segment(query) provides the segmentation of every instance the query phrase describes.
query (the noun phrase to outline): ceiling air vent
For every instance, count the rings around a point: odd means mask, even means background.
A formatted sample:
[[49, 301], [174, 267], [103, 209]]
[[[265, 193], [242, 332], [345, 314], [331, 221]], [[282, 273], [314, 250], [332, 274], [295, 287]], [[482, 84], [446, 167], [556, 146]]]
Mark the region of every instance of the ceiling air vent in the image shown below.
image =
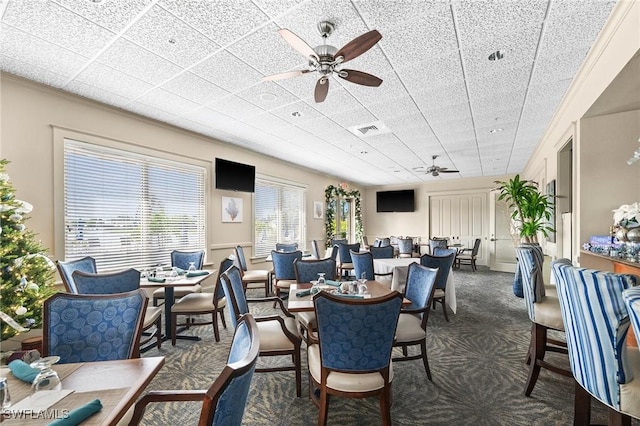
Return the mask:
[[348, 128], [348, 130], [357, 136], [361, 138], [367, 138], [392, 132], [382, 121], [377, 121], [375, 122], [353, 126]]

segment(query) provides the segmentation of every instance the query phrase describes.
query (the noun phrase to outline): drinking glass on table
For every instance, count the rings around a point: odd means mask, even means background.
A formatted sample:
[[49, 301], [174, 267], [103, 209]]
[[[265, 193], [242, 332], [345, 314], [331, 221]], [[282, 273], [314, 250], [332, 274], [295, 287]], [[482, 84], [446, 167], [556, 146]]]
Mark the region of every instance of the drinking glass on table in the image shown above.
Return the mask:
[[11, 400], [9, 392], [8, 382], [6, 377], [0, 377], [0, 413], [11, 406]]
[[367, 279], [367, 275], [365, 271], [361, 275], [359, 282], [358, 289], [358, 293], [361, 294], [365, 294], [368, 292], [367, 283], [366, 285]]
[[61, 390], [62, 388], [61, 381], [56, 371], [52, 370], [52, 366], [60, 360], [60, 356], [51, 356], [38, 359], [29, 365], [32, 366], [30, 367], [39, 369], [40, 371], [34, 380], [31, 389], [33, 394], [34, 393], [45, 390]]
[[188, 272], [193, 272], [197, 270], [195, 266], [195, 262], [189, 262]]

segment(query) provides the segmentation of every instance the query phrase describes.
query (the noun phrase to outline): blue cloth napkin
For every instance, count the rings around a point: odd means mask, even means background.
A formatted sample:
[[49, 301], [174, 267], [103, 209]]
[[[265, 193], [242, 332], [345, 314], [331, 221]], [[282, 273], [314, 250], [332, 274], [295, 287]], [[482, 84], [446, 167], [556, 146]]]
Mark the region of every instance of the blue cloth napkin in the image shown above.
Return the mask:
[[147, 281], [152, 282], [161, 283], [165, 283], [166, 281], [166, 279], [162, 278], [163, 279], [154, 277], [149, 277], [148, 276]]
[[21, 360], [12, 360], [8, 365], [9, 368], [14, 376], [19, 379], [23, 381], [28, 383], [32, 383], [35, 378], [38, 374], [40, 370], [32, 367], [28, 364]]
[[199, 270], [197, 271], [191, 271], [186, 273], [186, 277], [193, 277], [207, 275], [209, 274], [209, 272], [205, 270]]
[[307, 289], [305, 290], [304, 290], [296, 292], [296, 296], [298, 297], [302, 297], [307, 296], [311, 294], [311, 289]]
[[333, 280], [326, 280], [325, 284], [330, 285], [336, 287], [340, 287], [341, 283], [341, 282]]
[[184, 275], [188, 272], [186, 270], [176, 267], [176, 271], [178, 275]]
[[48, 424], [48, 426], [76, 426], [80, 424], [85, 420], [94, 414], [102, 409], [102, 405], [100, 399], [96, 399], [80, 407], [69, 412], [66, 418], [59, 418]]

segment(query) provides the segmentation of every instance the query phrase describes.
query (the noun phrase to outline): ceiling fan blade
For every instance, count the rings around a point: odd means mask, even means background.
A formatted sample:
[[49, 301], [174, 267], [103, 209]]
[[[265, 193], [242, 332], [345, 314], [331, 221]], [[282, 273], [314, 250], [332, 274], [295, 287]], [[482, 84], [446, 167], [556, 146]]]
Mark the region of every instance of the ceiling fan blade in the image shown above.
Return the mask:
[[329, 87], [329, 82], [328, 77], [324, 76], [318, 79], [315, 89], [314, 96], [316, 103], [320, 103], [325, 100], [328, 93]]
[[449, 170], [445, 168], [442, 168], [438, 171], [441, 173], [459, 173], [459, 171], [457, 170]]
[[294, 71], [290, 71], [276, 74], [264, 77], [261, 81], [273, 81], [297, 77], [310, 72], [309, 70], [296, 70]]
[[[338, 76], [344, 79], [353, 83], [367, 86], [376, 87], [380, 86], [383, 80], [377, 77], [367, 73], [355, 70], [347, 69], [342, 69], [338, 74]], [[346, 72], [346, 75], [342, 74]]]
[[357, 57], [364, 53], [376, 44], [383, 36], [376, 30], [372, 30], [364, 34], [363, 34], [349, 42], [339, 50], [333, 57], [337, 58], [341, 55], [344, 59], [341, 61], [344, 63]]
[[279, 33], [291, 47], [306, 57], [310, 57], [317, 61], [318, 59], [316, 53], [307, 43], [294, 33], [287, 29], [278, 30]]

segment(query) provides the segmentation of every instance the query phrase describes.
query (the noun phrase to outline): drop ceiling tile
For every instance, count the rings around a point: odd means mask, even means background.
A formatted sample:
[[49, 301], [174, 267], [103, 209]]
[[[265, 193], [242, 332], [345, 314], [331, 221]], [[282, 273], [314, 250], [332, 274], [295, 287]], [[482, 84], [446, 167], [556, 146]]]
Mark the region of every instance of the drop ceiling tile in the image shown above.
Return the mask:
[[280, 86], [273, 82], [263, 82], [236, 93], [237, 96], [249, 102], [266, 110], [270, 110], [278, 108], [284, 105], [291, 104], [298, 99]]
[[464, 81], [460, 80], [454, 80], [448, 84], [413, 92], [413, 97], [419, 109], [424, 113], [451, 106], [467, 104], [469, 101]]
[[198, 104], [165, 90], [159, 88], [155, 88], [137, 99], [138, 102], [169, 112], [177, 116], [181, 116], [198, 108]]
[[[361, 105], [358, 100], [345, 90], [341, 88], [335, 88], [329, 91], [328, 95], [324, 102], [320, 103], [313, 103], [312, 105], [316, 110], [325, 115], [335, 115], [341, 112], [358, 109]], [[333, 84], [334, 88], [337, 84]]]
[[21, 61], [12, 57], [5, 56], [0, 52], [0, 70], [9, 73], [38, 82], [47, 85], [54, 87], [61, 88], [68, 79], [68, 76], [56, 73], [46, 68], [42, 68], [26, 62]]
[[111, 0], [99, 2], [93, 1], [60, 0], [55, 1], [70, 10], [101, 26], [105, 27], [114, 32], [119, 32], [129, 23], [137, 17], [153, 0]]
[[137, 102], [133, 102], [127, 105], [127, 110], [131, 111], [144, 116], [150, 118], [164, 122], [169, 122], [173, 121], [176, 117], [175, 115], [168, 112], [142, 103]]
[[354, 84], [340, 79], [343, 88], [356, 97], [364, 104], [370, 104], [393, 100], [397, 97], [408, 96], [409, 94], [394, 71], [391, 71], [387, 74], [377, 74], [375, 75], [383, 80], [381, 85], [377, 87], [372, 87]]
[[10, 1], [2, 18], [3, 22], [21, 30], [85, 56], [91, 57], [109, 42], [115, 34], [114, 33], [96, 25], [59, 5], [52, 2], [32, 1]]
[[185, 68], [190, 66], [219, 50], [219, 45], [211, 41], [165, 10], [156, 5], [124, 33], [124, 37], [169, 60], [181, 67]]
[[134, 99], [151, 89], [153, 86], [141, 80], [104, 65], [94, 62], [82, 71], [76, 78], [77, 81], [98, 87], [107, 91], [126, 98]]
[[267, 113], [257, 115], [251, 117], [247, 119], [247, 123], [253, 126], [266, 132], [271, 132], [275, 129], [292, 125], [290, 123], [272, 114], [267, 112]]
[[206, 104], [222, 98], [230, 94], [228, 91], [206, 80], [205, 80], [190, 72], [185, 72], [161, 85], [162, 88], [199, 104]]
[[468, 128], [472, 126], [471, 119], [471, 114], [469, 110], [469, 105], [465, 103], [461, 104], [449, 105], [438, 108], [437, 105], [432, 106], [428, 109], [423, 109], [423, 113], [431, 127], [434, 129], [443, 127], [445, 125], [454, 125], [454, 124]]
[[[0, 27], [0, 41], [1, 51], [4, 56], [13, 58], [21, 63], [36, 67], [42, 70], [48, 70], [46, 74], [52, 73], [59, 77], [43, 79], [47, 81], [56, 81], [55, 87], [60, 87], [63, 82], [60, 78], [68, 79], [77, 73], [89, 59], [72, 51], [40, 39], [3, 23]], [[39, 72], [28, 72], [29, 75], [35, 76]], [[18, 65], [15, 69], [22, 68]]]
[[371, 114], [368, 110], [362, 107], [356, 109], [347, 111], [343, 111], [335, 114], [330, 115], [329, 118], [344, 128], [348, 128], [354, 126], [367, 124], [377, 120], [375, 116]]
[[402, 116], [418, 114], [420, 111], [411, 97], [407, 96], [405, 97], [398, 97], [393, 100], [375, 104], [368, 105], [368, 108], [375, 116], [384, 121], [400, 116]]
[[262, 114], [265, 110], [248, 102], [234, 95], [230, 96], [214, 102], [209, 105], [209, 108], [229, 116], [237, 120], [242, 120], [255, 115]]
[[208, 108], [200, 108], [184, 115], [184, 118], [198, 123], [205, 126], [213, 128], [217, 128], [224, 125], [232, 127], [237, 121], [228, 116], [221, 113]]
[[157, 3], [220, 45], [225, 45], [245, 35], [268, 18], [251, 0], [226, 0], [204, 1], [162, 0]]
[[536, 62], [536, 64], [532, 78], [531, 85], [540, 84], [546, 82], [551, 82], [563, 80], [572, 80], [585, 58], [588, 52], [588, 48], [576, 49], [565, 50], [561, 52], [551, 51], [543, 51]]
[[271, 19], [275, 18], [285, 13], [291, 9], [299, 6], [305, 3], [305, 0], [280, 0], [276, 1], [270, 0], [254, 0], [254, 3], [258, 5]]
[[398, 68], [397, 69], [398, 74], [409, 91], [414, 92], [428, 91], [443, 85], [451, 85], [455, 82], [464, 82], [464, 77], [461, 66], [460, 56], [457, 50], [432, 58], [425, 58], [420, 56]]
[[263, 75], [238, 58], [226, 51], [221, 51], [205, 61], [194, 66], [190, 71], [203, 78], [231, 92], [235, 92], [241, 90], [259, 83]]
[[121, 38], [117, 40], [97, 58], [98, 62], [145, 81], [154, 85], [162, 83], [184, 69], [163, 58], [127, 40]]
[[312, 134], [317, 135], [324, 138], [329, 134], [334, 133], [339, 133], [344, 131], [344, 129], [333, 121], [325, 117], [320, 116], [314, 119], [305, 121], [296, 125], [299, 127]]
[[295, 69], [305, 69], [308, 61], [298, 52], [293, 49], [280, 35], [277, 31], [279, 28], [273, 24], [269, 24], [230, 46], [227, 50], [253, 66], [265, 75], [275, 74]]
[[298, 126], [299, 127], [306, 127], [302, 124], [324, 117], [320, 113], [308, 104], [299, 100], [298, 102], [288, 104], [276, 109], [270, 110], [270, 112], [278, 117]]

